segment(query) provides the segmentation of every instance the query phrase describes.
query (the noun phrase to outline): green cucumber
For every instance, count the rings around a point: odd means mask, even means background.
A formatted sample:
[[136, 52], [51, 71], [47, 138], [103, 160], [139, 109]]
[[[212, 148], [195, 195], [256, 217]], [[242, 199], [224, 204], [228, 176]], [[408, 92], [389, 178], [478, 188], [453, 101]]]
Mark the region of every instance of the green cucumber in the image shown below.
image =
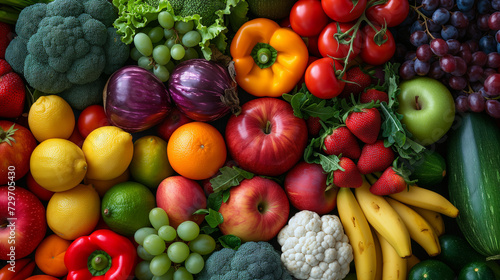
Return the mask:
[[421, 160], [412, 166], [414, 168], [410, 177], [411, 180], [418, 180], [416, 184], [421, 187], [428, 188], [435, 186], [443, 181], [443, 179], [446, 174], [446, 162], [442, 155], [435, 151], [429, 151], [425, 153], [424, 152], [422, 160]]
[[479, 262], [473, 262], [468, 264], [461, 269], [458, 275], [458, 280], [495, 280], [495, 276], [493, 272], [486, 262], [482, 261], [477, 261]]
[[453, 270], [447, 265], [443, 262], [438, 260], [432, 259], [427, 259], [418, 263], [411, 268], [408, 274], [408, 280], [455, 280], [455, 274]]
[[466, 113], [457, 117], [459, 126], [450, 132], [447, 144], [448, 188], [450, 200], [459, 210], [459, 214], [456, 220], [459, 227], [465, 238], [477, 252], [490, 259], [500, 258], [500, 131], [491, 117], [483, 113]]

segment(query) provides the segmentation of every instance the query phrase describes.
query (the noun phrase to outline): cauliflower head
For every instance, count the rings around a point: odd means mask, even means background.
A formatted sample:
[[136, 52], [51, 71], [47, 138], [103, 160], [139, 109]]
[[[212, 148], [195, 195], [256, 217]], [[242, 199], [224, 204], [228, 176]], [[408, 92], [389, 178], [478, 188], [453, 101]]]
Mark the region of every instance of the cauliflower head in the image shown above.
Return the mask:
[[197, 280], [287, 280], [292, 280], [292, 278], [283, 266], [281, 262], [279, 252], [275, 250], [273, 246], [267, 242], [261, 241], [259, 242], [245, 242], [236, 250], [225, 248], [215, 252], [206, 260], [205, 266], [201, 272], [196, 277]]
[[31, 87], [46, 93], [59, 93], [72, 87], [84, 85], [95, 81], [103, 74], [111, 74], [125, 64], [129, 56], [129, 46], [120, 41], [113, 24], [117, 14], [112, 4], [105, 0], [56, 0], [47, 4], [39, 3], [26, 7], [21, 11], [16, 26], [16, 32], [17, 36], [6, 50], [6, 59], [13, 62], [12, 66], [16, 72], [23, 74], [26, 80]]
[[349, 272], [349, 267], [353, 257], [352, 248], [338, 216], [334, 215], [324, 215], [320, 217], [317, 213], [310, 211], [304, 210], [297, 213], [290, 219], [288, 223], [279, 233], [277, 238], [278, 242], [281, 246], [281, 260], [289, 272], [297, 279], [313, 279], [332, 280], [343, 279]]

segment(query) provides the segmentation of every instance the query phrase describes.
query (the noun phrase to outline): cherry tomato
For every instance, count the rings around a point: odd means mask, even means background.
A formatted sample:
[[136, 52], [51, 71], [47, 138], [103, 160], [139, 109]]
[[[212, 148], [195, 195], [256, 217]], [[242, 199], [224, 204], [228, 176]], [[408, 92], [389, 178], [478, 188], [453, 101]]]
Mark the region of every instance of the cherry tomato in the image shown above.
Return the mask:
[[86, 138], [93, 130], [100, 127], [109, 125], [103, 106], [99, 105], [91, 105], [86, 108], [81, 112], [77, 123], [78, 129], [82, 137]]
[[319, 0], [300, 0], [295, 3], [290, 12], [289, 18], [291, 27], [295, 32], [301, 36], [307, 37], [314, 36], [318, 35], [321, 31], [327, 24], [329, 20], [323, 9]]
[[342, 22], [348, 22], [353, 21], [360, 17], [364, 11], [367, 5], [367, 0], [358, 0], [356, 4], [354, 0], [321, 0], [321, 2], [323, 9], [327, 15], [329, 17], [335, 21]]
[[[342, 64], [330, 57], [325, 57], [314, 61], [307, 67], [305, 74], [305, 80], [306, 86], [311, 93], [318, 98], [327, 99], [335, 97], [341, 93], [346, 83], [337, 78], [337, 71], [342, 71], [343, 67]], [[345, 79], [345, 75], [341, 79]]]
[[[363, 29], [363, 42], [361, 51], [360, 56], [363, 61], [371, 65], [380, 65], [388, 61], [394, 54], [396, 50], [396, 45], [392, 34], [389, 30], [385, 29], [385, 33], [383, 32], [377, 34], [373, 27], [366, 25]], [[375, 26], [379, 32], [383, 27], [376, 25]]]
[[[318, 47], [319, 51], [324, 58], [329, 56], [343, 60], [349, 55], [349, 60], [349, 61], [353, 59], [360, 53], [360, 49], [362, 44], [362, 36], [358, 30], [353, 40], [352, 47], [352, 51], [350, 55], [349, 54], [350, 44], [349, 43], [345, 44], [340, 42], [334, 35], [338, 32], [339, 28], [342, 33], [346, 32], [353, 27], [354, 23], [349, 23], [331, 22], [326, 26], [320, 34], [318, 40]], [[352, 31], [348, 34], [352, 36], [354, 31]], [[347, 36], [343, 39], [347, 40], [350, 38]]]
[[367, 9], [366, 15], [369, 20], [382, 26], [386, 23], [388, 27], [392, 27], [398, 25], [404, 21], [407, 16], [409, 12], [409, 1], [405, 0], [388, 0], [386, 3], [378, 5], [373, 6]]

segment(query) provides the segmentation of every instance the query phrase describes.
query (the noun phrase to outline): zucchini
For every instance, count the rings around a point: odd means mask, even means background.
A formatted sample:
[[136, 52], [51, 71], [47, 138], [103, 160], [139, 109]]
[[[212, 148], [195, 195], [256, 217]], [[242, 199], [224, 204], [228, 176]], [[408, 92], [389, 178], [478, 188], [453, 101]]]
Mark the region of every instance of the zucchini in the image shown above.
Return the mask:
[[459, 227], [465, 238], [476, 251], [490, 259], [500, 258], [500, 131], [491, 117], [483, 113], [466, 113], [456, 118], [460, 121], [459, 127], [450, 132], [447, 144], [448, 188], [450, 200], [459, 210], [459, 214], [456, 220]]

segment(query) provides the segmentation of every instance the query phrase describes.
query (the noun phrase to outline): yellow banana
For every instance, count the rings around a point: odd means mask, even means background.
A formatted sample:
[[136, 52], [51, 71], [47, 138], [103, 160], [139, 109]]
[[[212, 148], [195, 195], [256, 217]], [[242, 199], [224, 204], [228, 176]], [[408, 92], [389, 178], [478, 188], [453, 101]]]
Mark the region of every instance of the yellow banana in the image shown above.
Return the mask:
[[354, 189], [355, 196], [369, 224], [391, 244], [401, 257], [408, 257], [412, 254], [411, 247], [411, 241], [409, 233], [404, 223], [398, 214], [389, 204], [384, 197], [373, 194], [369, 191], [370, 185], [364, 177], [362, 186]]
[[371, 229], [355, 197], [350, 188], [340, 188], [337, 195], [337, 210], [347, 236], [353, 249], [354, 262], [356, 271], [357, 279], [362, 280], [366, 279], [375, 280], [377, 258], [374, 240]]
[[390, 197], [395, 199], [403, 203], [425, 209], [432, 210], [450, 217], [454, 218], [458, 216], [459, 210], [448, 200], [444, 197], [438, 193], [415, 185], [411, 185], [408, 189], [398, 193], [391, 194]]
[[407, 258], [401, 258], [394, 248], [382, 235], [377, 232], [376, 234], [380, 244], [382, 255], [383, 268], [382, 269], [382, 280], [406, 280], [408, 272], [407, 267]]
[[408, 258], [407, 259], [407, 271], [409, 272], [413, 266], [419, 263], [420, 261], [420, 259], [413, 254]]
[[375, 243], [376, 252], [377, 256], [377, 264], [376, 275], [375, 279], [378, 280], [382, 280], [382, 274], [383, 266], [382, 253], [380, 243], [377, 236], [376, 231], [370, 226]]
[[430, 223], [434, 229], [438, 237], [445, 233], [445, 226], [443, 218], [441, 214], [437, 212], [431, 210], [425, 209], [418, 207], [412, 206], [410, 207], [414, 210]]
[[407, 228], [411, 238], [416, 242], [427, 252], [429, 256], [434, 256], [438, 255], [441, 251], [441, 249], [437, 234], [431, 224], [426, 221], [423, 217], [409, 207], [404, 204], [393, 199], [388, 197], [386, 200], [396, 211], [404, 222]]

